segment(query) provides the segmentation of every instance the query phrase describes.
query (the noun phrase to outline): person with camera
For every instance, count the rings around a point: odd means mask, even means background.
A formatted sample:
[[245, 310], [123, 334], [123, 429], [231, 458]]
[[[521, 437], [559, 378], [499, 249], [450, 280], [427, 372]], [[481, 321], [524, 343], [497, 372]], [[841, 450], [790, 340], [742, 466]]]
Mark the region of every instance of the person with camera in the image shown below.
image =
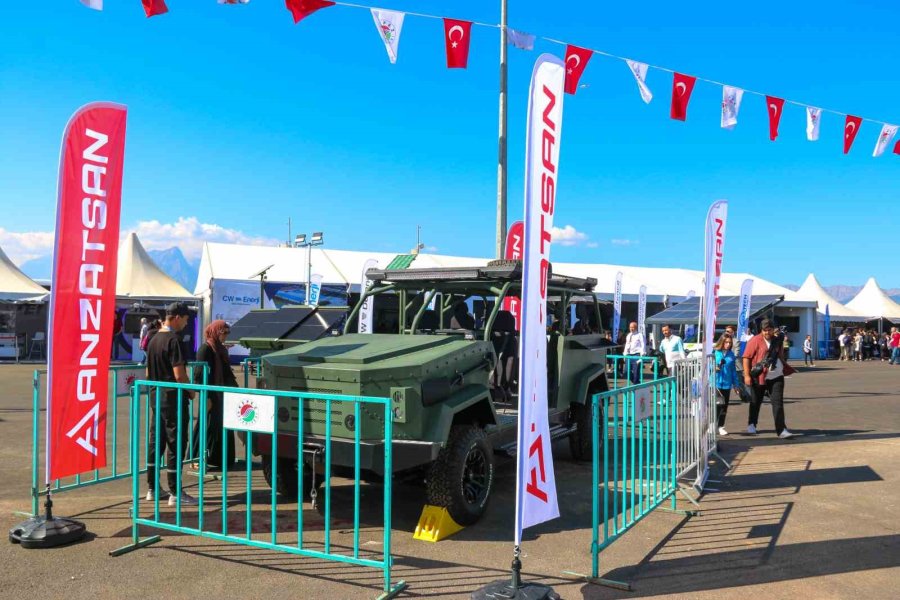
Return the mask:
[[718, 429], [718, 436], [726, 436], [729, 432], [724, 428], [732, 388], [736, 388], [739, 384], [736, 368], [736, 359], [733, 349], [733, 337], [725, 333], [714, 346], [716, 397], [716, 406]]
[[785, 377], [796, 372], [784, 360], [783, 332], [780, 332], [776, 337], [773, 323], [767, 318], [761, 321], [759, 335], [753, 337], [748, 343], [743, 354], [744, 382], [751, 390], [747, 433], [756, 435], [760, 408], [764, 397], [767, 392], [771, 403], [776, 432], [779, 438], [788, 439], [794, 436], [786, 427], [783, 399], [784, 395]]

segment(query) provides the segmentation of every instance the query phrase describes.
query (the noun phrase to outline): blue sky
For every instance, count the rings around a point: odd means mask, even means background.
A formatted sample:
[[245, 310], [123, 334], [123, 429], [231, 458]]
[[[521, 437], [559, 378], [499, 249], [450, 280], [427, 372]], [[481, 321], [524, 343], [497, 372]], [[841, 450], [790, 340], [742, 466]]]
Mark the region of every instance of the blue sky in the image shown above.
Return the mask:
[[[468, 70], [446, 70], [441, 22], [408, 15], [403, 27], [397, 64], [391, 66], [368, 11], [343, 7], [324, 9], [295, 26], [281, 0], [253, 0], [248, 6], [218, 6], [214, 0], [170, 0], [170, 14], [146, 20], [138, 0], [107, 0], [104, 12], [87, 10], [76, 0], [4, 2], [0, 10], [0, 244], [19, 260], [39, 254], [53, 227], [59, 135], [75, 108], [92, 100], [113, 100], [129, 105], [122, 227], [143, 230], [150, 246], [162, 246], [186, 234], [188, 246], [207, 233], [211, 239], [283, 239], [290, 216], [296, 231], [324, 230], [330, 248], [405, 252], [415, 244], [415, 224], [422, 224], [424, 243], [442, 253], [481, 256], [493, 253], [495, 228], [498, 30], [474, 26]], [[645, 106], [624, 63], [594, 55], [581, 81], [590, 86], [566, 98], [556, 225], [570, 225], [586, 237], [574, 245], [553, 247], [554, 260], [702, 268], [702, 224], [708, 204], [721, 197], [731, 200], [725, 269], [752, 272], [780, 283], [799, 283], [813, 270], [824, 284], [861, 284], [872, 275], [885, 287], [900, 287], [895, 218], [900, 192], [900, 156], [870, 157], [881, 124], [864, 123], [849, 157], [842, 154], [842, 116], [824, 114], [820, 142], [806, 142], [804, 109], [786, 105], [779, 141], [770, 143], [764, 100], [746, 94], [735, 130], [719, 129], [720, 87], [698, 81], [685, 124], [668, 119], [672, 75], [651, 69], [647, 80], [655, 99]], [[753, 90], [879, 120], [900, 123], [899, 47], [884, 25], [900, 20], [900, 8], [877, 2], [758, 5], [714, 2], [593, 3], [558, 0], [552, 3], [510, 0], [510, 26]], [[539, 41], [534, 53], [510, 49], [510, 217], [521, 216], [526, 96], [531, 67], [539, 52], [563, 53], [564, 47]], [[469, 0], [385, 0], [384, 6], [485, 22], [499, 21], [499, 3]]]

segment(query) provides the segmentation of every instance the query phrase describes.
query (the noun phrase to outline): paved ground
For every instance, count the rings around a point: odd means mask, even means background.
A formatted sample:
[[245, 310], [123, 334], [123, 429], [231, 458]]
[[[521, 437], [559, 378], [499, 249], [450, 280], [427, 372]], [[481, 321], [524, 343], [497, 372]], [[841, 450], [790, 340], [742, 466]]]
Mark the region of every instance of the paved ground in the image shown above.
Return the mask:
[[[601, 554], [601, 574], [634, 583], [630, 593], [585, 584], [567, 577], [564, 571], [589, 571], [590, 480], [588, 466], [571, 463], [565, 443], [555, 450], [562, 518], [527, 531], [524, 562], [528, 577], [553, 585], [563, 598], [677, 597], [686, 598], [897, 598], [900, 579], [900, 482], [900, 369], [880, 363], [849, 364], [829, 362], [788, 379], [788, 426], [803, 436], [790, 443], [774, 439], [770, 408], [763, 407], [760, 436], [731, 435], [722, 442], [723, 451], [734, 467], [726, 473], [718, 466], [719, 490], [702, 498], [703, 514], [690, 518], [659, 509]], [[0, 542], [0, 595], [82, 598], [374, 598], [379, 594], [380, 572], [184, 536], [165, 535], [162, 543], [113, 559], [106, 553], [127, 543], [131, 534], [128, 516], [130, 481], [106, 484], [56, 496], [58, 512], [87, 522], [91, 534], [87, 542], [42, 552]], [[464, 598], [482, 584], [504, 576], [509, 562], [513, 476], [512, 463], [500, 463], [496, 496], [483, 522], [435, 545], [411, 540], [423, 495], [413, 486], [399, 486], [395, 492], [394, 529], [395, 577], [411, 584], [405, 597]], [[4, 364], [0, 372], [0, 524], [8, 529], [19, 519], [12, 511], [29, 509], [31, 368]], [[365, 485], [362, 544], [364, 551], [380, 550], [380, 488]], [[335, 488], [333, 545], [348, 546], [348, 487]], [[255, 532], [269, 530], [266, 493], [259, 491], [252, 511]], [[306, 543], [321, 541], [322, 518], [307, 503], [302, 513], [310, 531]], [[727, 427], [737, 433], [745, 425], [746, 405], [732, 404]], [[279, 529], [288, 528], [295, 517], [296, 505], [279, 505]], [[237, 494], [228, 517], [230, 527], [241, 527], [245, 516]], [[255, 489], [266, 490], [258, 472], [254, 474]], [[278, 540], [296, 539], [283, 532]]]

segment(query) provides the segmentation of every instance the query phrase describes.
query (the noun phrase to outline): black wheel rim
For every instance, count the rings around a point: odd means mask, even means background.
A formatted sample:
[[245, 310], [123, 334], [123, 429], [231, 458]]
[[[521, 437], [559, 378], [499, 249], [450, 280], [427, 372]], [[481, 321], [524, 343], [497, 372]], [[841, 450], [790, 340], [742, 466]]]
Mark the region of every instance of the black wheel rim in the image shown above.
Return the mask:
[[489, 467], [487, 457], [479, 447], [475, 446], [471, 448], [466, 457], [463, 472], [462, 485], [463, 497], [466, 503], [471, 506], [478, 506], [483, 502], [489, 491]]

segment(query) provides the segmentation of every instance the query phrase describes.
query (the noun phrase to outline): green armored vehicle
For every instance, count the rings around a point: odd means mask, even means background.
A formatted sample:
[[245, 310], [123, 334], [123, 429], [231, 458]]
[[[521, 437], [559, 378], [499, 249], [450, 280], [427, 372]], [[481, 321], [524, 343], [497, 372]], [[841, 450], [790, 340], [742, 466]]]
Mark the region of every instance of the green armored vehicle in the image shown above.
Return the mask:
[[[501, 308], [506, 297], [518, 298], [522, 277], [521, 262], [495, 261], [484, 267], [392, 270], [369, 270], [368, 277], [373, 283], [366, 296], [393, 294], [398, 297], [399, 315], [397, 333], [353, 334], [360, 302], [347, 318], [344, 333], [263, 356], [260, 386], [267, 389], [385, 397], [390, 398], [393, 427], [393, 468], [396, 474], [424, 476], [429, 504], [447, 507], [455, 522], [466, 525], [476, 522], [484, 512], [493, 488], [495, 454], [516, 455], [519, 341], [514, 316]], [[552, 274], [548, 289], [548, 391], [551, 437], [568, 437], [574, 458], [589, 459], [591, 444], [589, 395], [606, 390], [606, 354], [610, 343], [600, 335], [600, 312], [593, 289], [597, 281]], [[298, 460], [298, 403], [279, 400], [278, 492], [291, 497], [296, 495], [298, 463], [310, 473], [324, 453], [325, 401], [307, 401], [304, 410], [303, 460]], [[363, 405], [357, 423], [350, 403], [333, 402], [331, 418], [332, 448], [330, 462], [339, 468], [354, 466], [354, 436], [358, 428], [361, 440], [361, 469], [370, 476], [383, 477], [384, 441], [384, 409]], [[271, 438], [256, 435], [253, 452], [263, 455], [264, 471], [271, 485]], [[581, 316], [577, 323], [570, 324], [569, 314]], [[469, 313], [470, 307], [477, 308], [479, 319]]]

